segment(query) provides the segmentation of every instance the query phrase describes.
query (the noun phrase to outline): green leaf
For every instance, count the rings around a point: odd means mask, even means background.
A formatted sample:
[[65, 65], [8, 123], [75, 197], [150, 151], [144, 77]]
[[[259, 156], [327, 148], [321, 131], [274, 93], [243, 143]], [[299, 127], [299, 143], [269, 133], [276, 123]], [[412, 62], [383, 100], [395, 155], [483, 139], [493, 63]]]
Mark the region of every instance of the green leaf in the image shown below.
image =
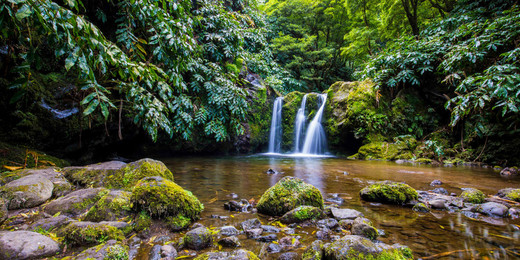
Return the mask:
[[99, 101], [96, 99], [94, 99], [88, 106], [84, 111], [83, 113], [84, 115], [88, 115], [92, 113], [96, 108], [99, 104]]
[[21, 20], [25, 18], [30, 16], [33, 12], [32, 8], [29, 5], [25, 4], [17, 11], [16, 15], [15, 15], [18, 20]]

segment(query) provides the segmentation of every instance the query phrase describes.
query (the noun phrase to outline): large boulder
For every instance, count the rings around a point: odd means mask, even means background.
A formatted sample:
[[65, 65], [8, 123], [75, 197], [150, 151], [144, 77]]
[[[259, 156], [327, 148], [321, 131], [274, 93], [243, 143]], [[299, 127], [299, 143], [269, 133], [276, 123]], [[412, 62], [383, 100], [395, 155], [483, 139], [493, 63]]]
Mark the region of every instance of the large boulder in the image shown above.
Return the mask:
[[54, 229], [58, 229], [69, 224], [69, 223], [73, 221], [72, 219], [64, 215], [60, 215], [55, 217], [43, 218], [36, 221], [29, 226], [29, 229], [34, 231], [38, 230], [42, 230], [49, 231]]
[[212, 244], [213, 240], [211, 231], [205, 227], [198, 227], [200, 228], [193, 229], [186, 233], [183, 239], [185, 247], [191, 249], [195, 250], [199, 250], [210, 247]]
[[55, 255], [60, 249], [59, 243], [48, 237], [35, 232], [23, 231], [0, 231], [0, 259], [37, 259]]
[[497, 196], [510, 200], [518, 202], [520, 202], [520, 189], [508, 188], [504, 189], [502, 189], [498, 191]]
[[482, 204], [477, 207], [477, 211], [484, 214], [491, 216], [502, 217], [507, 217], [509, 208], [506, 206], [502, 204], [494, 202], [488, 202]]
[[241, 249], [236, 251], [228, 252], [210, 252], [202, 254], [196, 257], [195, 260], [260, 260], [253, 252]]
[[364, 188], [360, 191], [360, 195], [363, 200], [377, 202], [393, 204], [404, 204], [408, 202], [413, 200], [417, 200], [418, 196], [417, 191], [406, 184], [388, 181], [383, 181], [375, 183]]
[[108, 239], [112, 239], [120, 241], [124, 239], [124, 233], [119, 229], [110, 223], [77, 222], [72, 222], [58, 231], [58, 235], [62, 237], [67, 244], [73, 246], [79, 246], [100, 244]]
[[107, 176], [115, 174], [119, 170], [125, 166], [126, 166], [126, 163], [118, 161], [111, 161], [79, 167], [67, 167], [63, 169], [66, 177], [68, 179], [75, 184], [82, 186], [103, 187], [107, 184], [105, 180]]
[[464, 188], [463, 191], [460, 196], [464, 201], [465, 202], [476, 204], [480, 204], [484, 202], [485, 198], [485, 196], [483, 192], [477, 189], [471, 188]]
[[323, 209], [323, 198], [321, 192], [315, 187], [302, 181], [301, 179], [294, 177], [284, 177], [262, 195], [257, 205], [258, 212], [273, 216], [280, 216], [297, 207], [305, 205], [312, 206]]
[[168, 179], [156, 176], [157, 177], [148, 177], [144, 178], [137, 183], [133, 190], [131, 200], [134, 211], [145, 211], [151, 216], [155, 218], [170, 217], [169, 222], [175, 223], [177, 221], [185, 226], [191, 222], [188, 220], [194, 220], [198, 219], [200, 214], [204, 207], [200, 202], [191, 192], [184, 189]]
[[109, 190], [102, 188], [92, 188], [88, 189], [84, 189], [75, 191], [57, 199], [50, 202], [45, 206], [44, 211], [50, 215], [54, 215], [59, 212], [66, 215], [73, 217], [79, 216], [87, 211], [101, 198], [109, 192]]
[[67, 194], [72, 190], [72, 186], [65, 177], [61, 169], [54, 167], [48, 167], [50, 168], [36, 169], [24, 169], [15, 171], [8, 174], [3, 175], [0, 179], [0, 185], [6, 184], [9, 182], [31, 175], [35, 175], [43, 177], [47, 179], [52, 182], [54, 186], [53, 191], [53, 197], [59, 197]]
[[331, 214], [335, 219], [339, 220], [352, 219], [352, 220], [357, 218], [360, 217], [364, 216], [364, 214], [356, 210], [352, 209], [343, 209], [331, 207]]
[[323, 210], [315, 207], [309, 206], [300, 206], [286, 213], [282, 216], [281, 221], [283, 223], [297, 223], [302, 222], [308, 220], [315, 220], [323, 218], [325, 215], [323, 212]]
[[99, 199], [88, 211], [83, 220], [96, 222], [103, 221], [114, 221], [127, 216], [130, 213], [132, 206], [130, 198], [131, 198], [131, 193], [129, 192], [118, 190], [111, 190], [111, 191]]
[[52, 197], [52, 193], [54, 186], [52, 182], [46, 178], [38, 175], [32, 174], [10, 182], [5, 185], [2, 189], [3, 196], [8, 202], [8, 208], [11, 210], [23, 208], [31, 208], [42, 204]]

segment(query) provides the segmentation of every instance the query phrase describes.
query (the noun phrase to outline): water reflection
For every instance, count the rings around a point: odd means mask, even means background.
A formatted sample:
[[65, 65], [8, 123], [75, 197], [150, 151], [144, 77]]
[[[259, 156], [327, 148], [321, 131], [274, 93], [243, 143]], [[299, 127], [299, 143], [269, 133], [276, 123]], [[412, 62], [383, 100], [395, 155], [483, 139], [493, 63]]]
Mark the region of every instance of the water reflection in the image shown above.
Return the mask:
[[295, 158], [294, 161], [294, 176], [304, 180], [306, 182], [318, 188], [322, 193], [326, 192], [323, 182], [323, 164], [322, 159], [314, 158]]

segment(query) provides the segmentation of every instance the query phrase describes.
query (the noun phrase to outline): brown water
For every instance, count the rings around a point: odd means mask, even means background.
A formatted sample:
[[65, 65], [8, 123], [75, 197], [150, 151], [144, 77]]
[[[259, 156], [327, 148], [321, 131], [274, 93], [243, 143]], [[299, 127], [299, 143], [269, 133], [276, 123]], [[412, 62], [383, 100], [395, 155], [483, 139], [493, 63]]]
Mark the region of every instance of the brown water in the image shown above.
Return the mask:
[[[392, 205], [384, 205], [361, 201], [358, 194], [359, 190], [375, 181], [386, 180], [405, 182], [419, 191], [433, 189], [428, 184], [436, 178], [444, 183], [441, 187], [457, 194], [461, 192], [460, 188], [471, 187], [479, 189], [488, 195], [493, 195], [500, 189], [510, 187], [520, 187], [520, 178], [504, 178], [491, 169], [460, 167], [443, 167], [400, 165], [390, 162], [364, 161], [349, 160], [340, 158], [298, 158], [255, 156], [239, 157], [187, 157], [162, 159], [174, 174], [176, 183], [193, 192], [205, 206], [200, 222], [207, 226], [237, 225], [242, 221], [250, 218], [259, 217], [265, 225], [273, 220], [259, 214], [229, 212], [223, 208], [223, 204], [230, 200], [229, 194], [234, 192], [241, 198], [258, 200], [265, 190], [273, 185], [284, 176], [296, 176], [320, 189], [326, 199], [332, 193], [337, 193], [346, 200], [341, 207], [359, 210], [368, 218], [373, 221], [374, 225], [385, 233], [379, 240], [389, 244], [399, 243], [409, 246], [414, 252], [416, 258], [426, 258], [433, 256], [438, 259], [515, 259], [520, 257], [520, 220], [487, 217], [479, 220], [471, 219], [461, 214], [435, 210], [430, 213], [417, 213], [408, 208]], [[242, 241], [242, 246], [258, 254], [263, 259], [275, 259], [279, 254], [271, 255], [265, 252], [266, 244], [250, 239]], [[313, 227], [296, 230], [304, 247], [316, 239]], [[210, 218], [212, 214], [232, 216], [226, 220]], [[285, 174], [269, 175], [265, 173], [270, 168]], [[303, 247], [296, 251], [302, 253]], [[279, 239], [285, 235], [278, 234]]]

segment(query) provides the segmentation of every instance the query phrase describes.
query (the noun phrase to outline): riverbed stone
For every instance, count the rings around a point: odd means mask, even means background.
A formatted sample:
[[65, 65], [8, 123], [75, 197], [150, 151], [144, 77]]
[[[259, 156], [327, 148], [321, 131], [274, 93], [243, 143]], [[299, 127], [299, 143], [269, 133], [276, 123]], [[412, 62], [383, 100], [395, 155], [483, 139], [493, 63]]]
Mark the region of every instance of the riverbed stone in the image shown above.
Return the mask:
[[274, 234], [269, 234], [267, 235], [258, 237], [257, 240], [261, 242], [270, 242], [275, 241], [277, 240], [277, 236]]
[[298, 238], [291, 236], [286, 236], [282, 238], [281, 237], [278, 241], [278, 245], [279, 244], [285, 252], [286, 251], [292, 250], [298, 248], [301, 244]]
[[261, 228], [262, 228], [264, 232], [269, 233], [279, 233], [280, 231], [280, 229], [274, 226], [270, 225], [262, 225]]
[[376, 259], [414, 259], [410, 249], [401, 247], [396, 248], [380, 243], [374, 243], [368, 239], [361, 236], [353, 235], [347, 235], [329, 244], [323, 245], [323, 253], [324, 259], [364, 259], [369, 257]]
[[430, 186], [438, 186], [443, 184], [442, 181], [438, 180], [433, 180], [430, 184]]
[[297, 260], [301, 259], [299, 254], [295, 252], [288, 252], [281, 254], [278, 258], [278, 260]]
[[201, 227], [188, 231], [185, 235], [183, 239], [185, 247], [191, 249], [195, 250], [199, 250], [210, 247], [213, 242], [213, 240], [212, 235], [210, 230], [204, 227]]
[[73, 217], [76, 217], [86, 212], [91, 207], [102, 197], [110, 191], [104, 188], [90, 188], [88, 189], [83, 189], [75, 191], [57, 199], [52, 201], [45, 205], [44, 210], [47, 214], [54, 215], [60, 212], [63, 214]]
[[7, 204], [3, 198], [1, 196], [0, 198], [0, 224], [2, 224], [8, 217], [8, 213]]
[[261, 228], [262, 225], [259, 219], [257, 218], [253, 218], [255, 219], [249, 219], [240, 223], [241, 226], [244, 231], [251, 230], [249, 229]]
[[518, 202], [520, 202], [520, 189], [510, 188], [505, 188], [507, 189], [502, 189], [498, 191], [497, 196], [502, 198]]
[[220, 234], [226, 236], [234, 236], [239, 234], [240, 232], [233, 226], [224, 226], [220, 228]]
[[239, 239], [235, 236], [229, 236], [231, 237], [226, 237], [219, 240], [218, 243], [224, 247], [230, 247], [228, 248], [238, 247], [241, 245]]
[[378, 237], [379, 234], [378, 231], [373, 225], [371, 221], [363, 217], [358, 217], [360, 218], [357, 218], [353, 221], [351, 231], [353, 235], [357, 235], [361, 236], [374, 240]]
[[360, 217], [364, 216], [363, 213], [353, 209], [345, 209], [335, 208], [331, 208], [331, 213], [334, 218], [338, 220], [349, 219], [357, 219], [355, 218]]
[[320, 220], [316, 223], [318, 227], [323, 228], [327, 228], [332, 230], [338, 227], [339, 225], [338, 221], [336, 219], [332, 218], [327, 218], [329, 219], [324, 219]]
[[382, 181], [370, 185], [364, 188], [360, 191], [360, 195], [362, 199], [368, 201], [385, 203], [394, 204], [404, 204], [410, 202], [408, 201], [417, 200], [418, 196], [418, 192], [407, 184], [388, 181]]
[[210, 252], [202, 254], [196, 257], [194, 260], [260, 260], [253, 252], [246, 250], [241, 249], [230, 252]]
[[54, 184], [46, 178], [35, 174], [29, 175], [8, 183], [2, 188], [4, 195], [4, 199], [8, 200], [8, 209], [13, 210], [23, 208], [31, 208], [42, 204], [52, 197], [52, 192], [54, 188]]
[[502, 204], [494, 202], [487, 202], [482, 204], [477, 207], [477, 212], [482, 213], [490, 216], [505, 217], [508, 215], [508, 207]]
[[307, 247], [302, 256], [302, 260], [319, 260], [323, 259], [324, 253], [324, 245], [323, 241], [317, 240], [313, 242], [312, 242], [310, 246]]
[[106, 184], [106, 176], [112, 175], [126, 165], [126, 163], [118, 161], [109, 161], [100, 163], [88, 165], [80, 167], [81, 166], [65, 167], [63, 170], [65, 177], [73, 183], [80, 186], [104, 187]]
[[447, 201], [443, 199], [435, 199], [428, 202], [431, 208], [436, 209], [445, 209]]
[[133, 210], [138, 212], [143, 211], [147, 212], [152, 218], [158, 218], [171, 217], [167, 220], [173, 225], [178, 222], [184, 227], [192, 221], [198, 219], [204, 207], [200, 202], [191, 192], [184, 189], [170, 180], [158, 176], [142, 178], [136, 185], [132, 191], [131, 202], [133, 206]]
[[131, 193], [126, 191], [118, 190], [112, 190], [100, 198], [87, 212], [83, 220], [96, 222], [103, 221], [114, 221], [124, 217], [128, 216], [130, 212], [132, 207], [131, 198]]
[[249, 229], [245, 231], [247, 238], [250, 238], [255, 239], [259, 237], [260, 237], [263, 232], [263, 229], [259, 228], [255, 228], [253, 229]]
[[172, 245], [169, 244], [161, 246], [160, 253], [161, 258], [164, 260], [174, 260], [177, 256], [178, 254], [176, 249]]
[[462, 193], [461, 193], [460, 197], [463, 198], [464, 202], [472, 203], [475, 204], [479, 204], [484, 202], [485, 196], [483, 192], [477, 189], [471, 188], [464, 188]]
[[59, 243], [48, 237], [35, 232], [25, 231], [0, 231], [0, 259], [38, 259], [43, 257], [52, 256], [59, 252], [60, 248]]
[[302, 181], [301, 179], [288, 176], [283, 178], [265, 192], [260, 199], [257, 205], [258, 212], [272, 216], [280, 216], [299, 206], [312, 206], [323, 210], [323, 198], [321, 192], [315, 187]]
[[118, 241], [114, 240], [110, 240], [105, 243], [92, 247], [91, 247], [83, 251], [79, 254], [73, 257], [66, 258], [62, 260], [72, 259], [77, 260], [93, 260], [116, 259], [129, 259], [129, 250], [127, 246]]
[[36, 230], [44, 230], [48, 231], [54, 229], [58, 229], [69, 224], [69, 223], [73, 221], [74, 220], [64, 215], [60, 215], [55, 217], [43, 218], [36, 221], [30, 225], [29, 230], [35, 231]]
[[439, 187], [440, 188], [436, 188], [431, 191], [438, 194], [446, 195], [449, 195], [450, 194], [446, 189]]
[[80, 221], [76, 222], [72, 222], [58, 231], [58, 235], [64, 238], [64, 241], [69, 245], [75, 246], [92, 245], [99, 244], [104, 241], [112, 239], [120, 241], [124, 239], [124, 233], [119, 229], [114, 224], [109, 222], [101, 223], [87, 222]]
[[323, 210], [315, 207], [309, 206], [300, 206], [286, 213], [282, 216], [281, 221], [283, 223], [298, 223], [309, 220], [316, 220], [325, 217]]
[[412, 209], [417, 212], [421, 212], [425, 213], [430, 212], [430, 208], [428, 207], [423, 203], [416, 203], [413, 207]]

